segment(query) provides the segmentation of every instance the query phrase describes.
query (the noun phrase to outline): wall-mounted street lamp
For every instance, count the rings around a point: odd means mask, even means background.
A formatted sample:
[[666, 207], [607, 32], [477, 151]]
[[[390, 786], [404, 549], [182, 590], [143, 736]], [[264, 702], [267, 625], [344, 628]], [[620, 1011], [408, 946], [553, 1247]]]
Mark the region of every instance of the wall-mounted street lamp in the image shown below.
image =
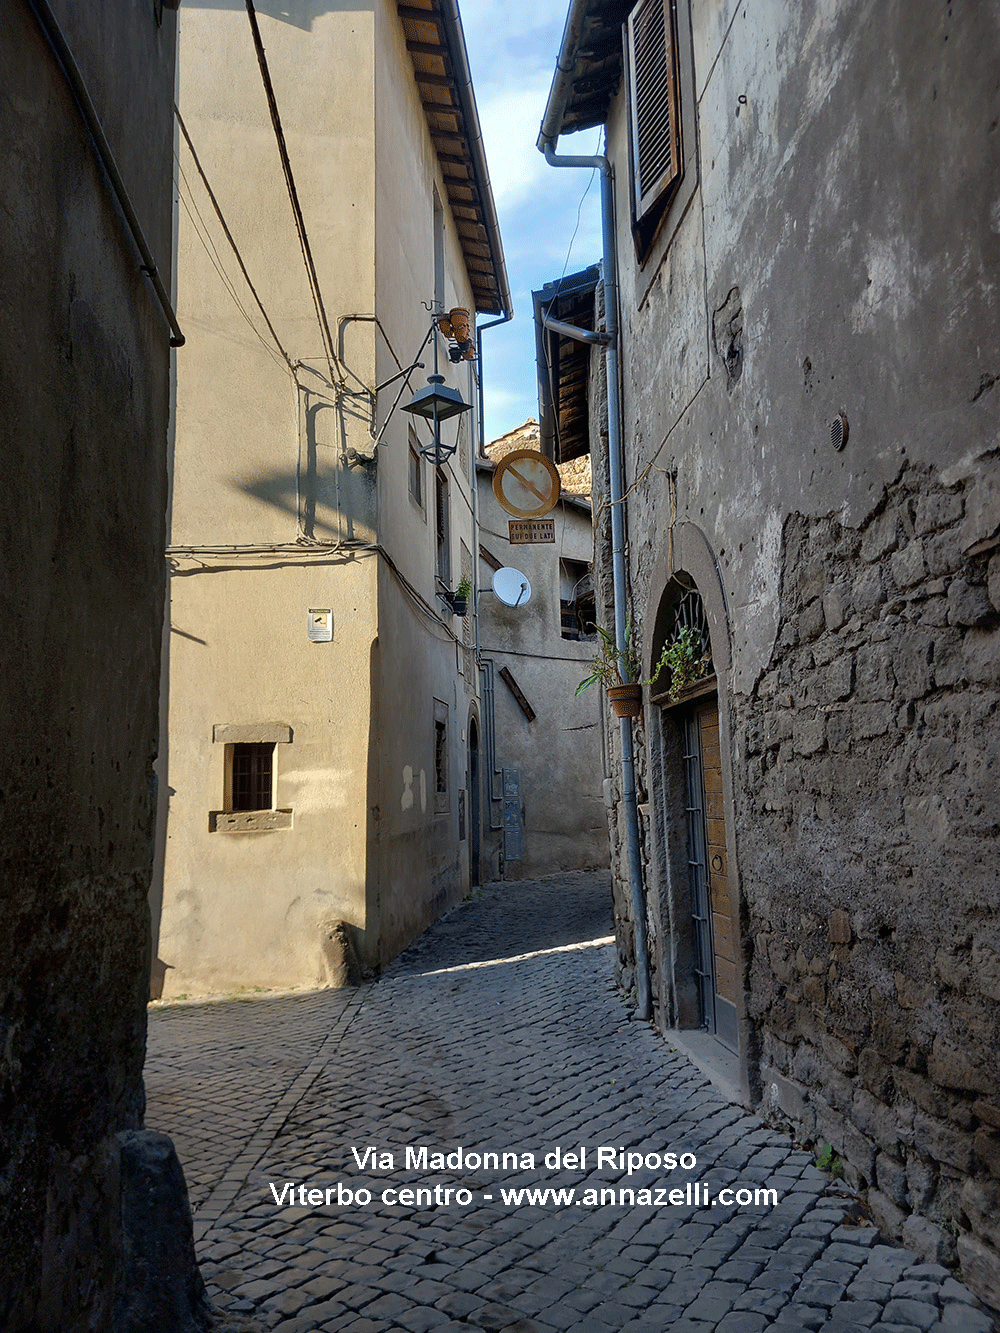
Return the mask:
[[440, 432], [440, 423], [470, 410], [472, 405], [464, 402], [459, 392], [446, 384], [443, 377], [438, 371], [438, 342], [436, 322], [432, 327], [434, 347], [434, 372], [428, 379], [428, 385], [416, 393], [410, 402], [402, 410], [423, 418], [432, 424], [434, 443], [419, 450], [422, 455], [431, 459], [435, 466], [439, 466], [456, 452], [458, 445], [457, 436], [455, 443], [449, 446], [442, 443]]

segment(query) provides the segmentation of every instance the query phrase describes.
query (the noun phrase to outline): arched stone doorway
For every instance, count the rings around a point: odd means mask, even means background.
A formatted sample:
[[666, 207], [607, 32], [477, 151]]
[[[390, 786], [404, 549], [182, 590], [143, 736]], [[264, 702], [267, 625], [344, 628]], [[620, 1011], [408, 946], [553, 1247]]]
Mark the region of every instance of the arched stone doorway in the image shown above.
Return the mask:
[[[654, 574], [646, 640], [649, 666], [658, 661], [665, 646], [679, 646], [650, 693], [652, 705], [647, 728], [652, 909], [658, 919], [657, 960], [661, 1012], [665, 1027], [703, 1030], [737, 1056], [746, 1057], [738, 883], [735, 858], [726, 684], [730, 661], [728, 616], [718, 568], [704, 535], [692, 524], [679, 525]], [[740, 1058], [740, 1083], [747, 1090], [746, 1060]]]

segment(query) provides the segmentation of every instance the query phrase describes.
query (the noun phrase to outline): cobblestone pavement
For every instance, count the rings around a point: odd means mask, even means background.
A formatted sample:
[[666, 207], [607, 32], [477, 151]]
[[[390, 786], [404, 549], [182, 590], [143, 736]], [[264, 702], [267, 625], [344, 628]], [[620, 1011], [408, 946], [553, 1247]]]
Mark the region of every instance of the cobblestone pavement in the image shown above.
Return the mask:
[[[376, 983], [346, 991], [152, 1008], [147, 1061], [148, 1126], [172, 1134], [188, 1178], [202, 1268], [215, 1304], [284, 1333], [495, 1330], [757, 1333], [761, 1330], [989, 1333], [994, 1324], [948, 1271], [883, 1242], [875, 1229], [854, 1223], [859, 1208], [845, 1189], [814, 1168], [810, 1156], [721, 1095], [648, 1025], [631, 1022], [612, 981], [610, 896], [606, 875], [566, 875], [535, 882], [489, 886], [436, 925]], [[441, 1153], [533, 1152], [536, 1165], [494, 1170], [473, 1158], [440, 1170], [405, 1168], [406, 1145]], [[606, 1145], [640, 1153], [694, 1153], [696, 1170], [598, 1168], [597, 1147]], [[724, 1187], [777, 1189], [777, 1207], [704, 1204]], [[576, 1190], [570, 1203], [505, 1204], [501, 1190], [534, 1187]], [[384, 1189], [451, 1189], [447, 1204], [383, 1203]], [[586, 1145], [586, 1170], [545, 1167], [546, 1153], [576, 1151]], [[641, 1188], [682, 1189], [683, 1204], [640, 1205]], [[393, 1169], [359, 1168], [350, 1149], [393, 1154]], [[586, 1189], [615, 1191], [615, 1204], [586, 1202]], [[636, 1204], [618, 1201], [623, 1188], [636, 1190]], [[298, 1187], [323, 1191], [316, 1207]], [[455, 1203], [457, 1189], [471, 1191], [471, 1204]], [[368, 1189], [372, 1202], [358, 1207], [357, 1191]], [[704, 1192], [687, 1203], [688, 1183]]]

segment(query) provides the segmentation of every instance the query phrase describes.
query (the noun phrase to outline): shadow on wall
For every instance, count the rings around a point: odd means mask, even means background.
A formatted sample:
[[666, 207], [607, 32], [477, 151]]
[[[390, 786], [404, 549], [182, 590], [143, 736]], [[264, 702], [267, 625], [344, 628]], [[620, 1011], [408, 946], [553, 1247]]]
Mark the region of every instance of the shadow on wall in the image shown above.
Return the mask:
[[339, 460], [318, 470], [314, 441], [307, 444], [307, 456], [302, 471], [278, 472], [267, 475], [230, 479], [233, 488], [294, 519], [296, 535], [311, 540], [367, 541], [372, 540], [376, 468], [373, 463], [361, 462], [346, 464]]
[[[321, 0], [254, 0], [257, 13], [291, 25], [306, 31], [311, 31], [314, 20], [328, 13], [356, 12], [361, 13], [374, 13], [374, 0]], [[245, 10], [244, 0], [184, 0], [185, 9], [198, 8], [208, 10]], [[174, 0], [174, 5], [179, 5], [180, 0]]]

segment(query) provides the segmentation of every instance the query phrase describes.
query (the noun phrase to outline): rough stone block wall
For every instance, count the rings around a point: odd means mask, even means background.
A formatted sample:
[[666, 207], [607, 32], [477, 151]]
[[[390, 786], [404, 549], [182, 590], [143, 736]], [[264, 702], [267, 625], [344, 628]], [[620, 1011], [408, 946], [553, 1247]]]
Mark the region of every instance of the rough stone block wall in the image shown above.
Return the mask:
[[[607, 757], [605, 782], [617, 955], [614, 978], [626, 996], [635, 999], [635, 950], [624, 809], [621, 793], [621, 753], [619, 723], [606, 701], [603, 708], [604, 752]], [[606, 379], [603, 351], [597, 348], [592, 352], [589, 377], [589, 409], [594, 442], [588, 459], [595, 534], [593, 574], [598, 622], [613, 632], [614, 612]], [[647, 900], [647, 929], [654, 1014], [659, 1027], [661, 943], [659, 903], [654, 898]], [[646, 747], [642, 719], [633, 723], [637, 799], [642, 807], [648, 800], [645, 772]], [[649, 861], [649, 820], [640, 814], [641, 853], [644, 866]], [[598, 326], [604, 315], [604, 290], [602, 282], [596, 292]]]
[[947, 1260], [957, 1255], [981, 1275], [976, 1288], [996, 1305], [1000, 1299], [1000, 929], [996, 913], [997, 836], [1000, 831], [1000, 568], [996, 477], [984, 471], [948, 486], [937, 473], [906, 465], [860, 528], [843, 527], [835, 517], [790, 516], [785, 522], [779, 633], [771, 662], [749, 697], [735, 700], [737, 822], [742, 886], [746, 904], [749, 1013], [760, 1037], [762, 1094], [808, 1140], [832, 1145], [843, 1159], [848, 1180], [867, 1189], [876, 1216], [914, 1247]]

